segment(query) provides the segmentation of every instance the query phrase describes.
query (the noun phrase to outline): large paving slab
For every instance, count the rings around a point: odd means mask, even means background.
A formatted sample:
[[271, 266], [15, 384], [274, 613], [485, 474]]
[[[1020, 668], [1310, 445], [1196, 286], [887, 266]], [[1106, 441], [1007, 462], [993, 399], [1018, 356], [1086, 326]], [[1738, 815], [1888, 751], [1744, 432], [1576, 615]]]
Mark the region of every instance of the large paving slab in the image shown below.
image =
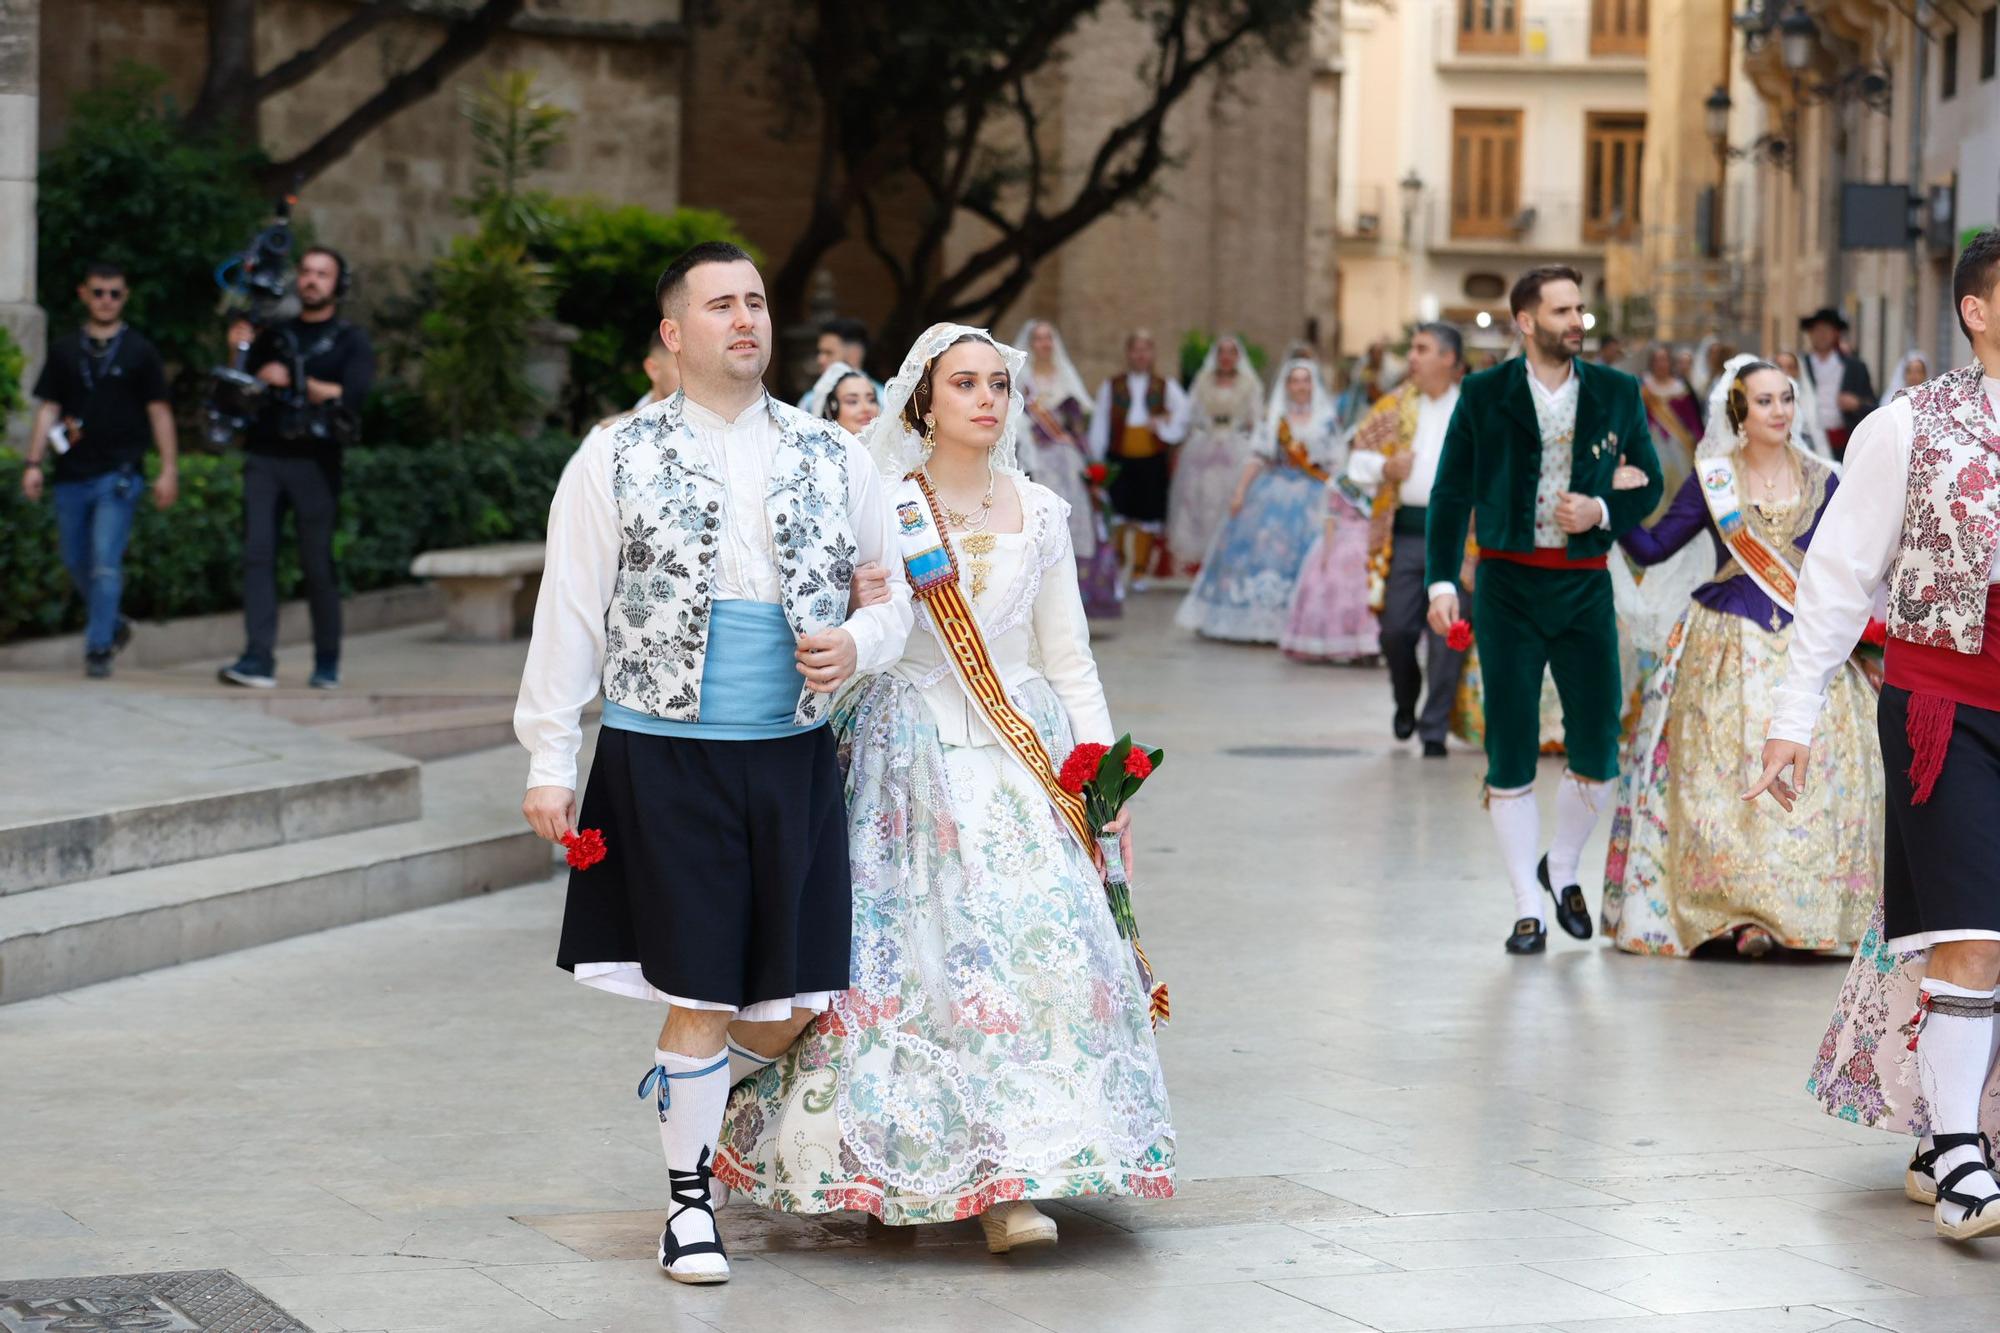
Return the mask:
[[[13, 1278], [227, 1268], [316, 1330], [748, 1330], [1139, 1333], [1479, 1328], [1489, 1333], [1982, 1333], [2000, 1326], [1999, 1247], [1943, 1246], [1899, 1189], [1907, 1143], [1824, 1117], [1801, 1089], [1844, 971], [1842, 964], [1638, 959], [1561, 938], [1539, 959], [1503, 955], [1512, 902], [1493, 860], [1474, 755], [1428, 763], [1387, 739], [1391, 703], [1382, 673], [1290, 665], [1272, 652], [1194, 643], [1171, 630], [1172, 599], [1155, 593], [1099, 638], [1115, 722], [1168, 750], [1168, 765], [1140, 800], [1138, 910], [1177, 1013], [1160, 1040], [1179, 1136], [1181, 1195], [1169, 1201], [1085, 1200], [1058, 1210], [1064, 1239], [1052, 1252], [989, 1257], [971, 1224], [885, 1231], [852, 1219], [765, 1218], [732, 1203], [723, 1223], [741, 1258], [722, 1290], [675, 1288], [649, 1259], [666, 1200], [655, 1118], [631, 1094], [657, 1035], [657, 1008], [581, 988], [554, 967], [562, 878], [8, 1006], [0, 1017], [0, 1251]], [[496, 751], [495, 801], [517, 800], [523, 756]]]
[[0, 866], [0, 895], [413, 820], [422, 810], [420, 766], [411, 759], [238, 707], [223, 699], [164, 697], [133, 689], [0, 685]]

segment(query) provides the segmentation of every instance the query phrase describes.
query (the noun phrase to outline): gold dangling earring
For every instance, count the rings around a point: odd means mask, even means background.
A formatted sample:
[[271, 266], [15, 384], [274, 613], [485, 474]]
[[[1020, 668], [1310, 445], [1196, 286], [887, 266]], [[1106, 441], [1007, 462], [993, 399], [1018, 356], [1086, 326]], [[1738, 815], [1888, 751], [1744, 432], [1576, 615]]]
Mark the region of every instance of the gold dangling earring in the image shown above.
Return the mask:
[[925, 415], [925, 432], [923, 437], [924, 455], [924, 461], [927, 463], [935, 448], [936, 423], [934, 415]]

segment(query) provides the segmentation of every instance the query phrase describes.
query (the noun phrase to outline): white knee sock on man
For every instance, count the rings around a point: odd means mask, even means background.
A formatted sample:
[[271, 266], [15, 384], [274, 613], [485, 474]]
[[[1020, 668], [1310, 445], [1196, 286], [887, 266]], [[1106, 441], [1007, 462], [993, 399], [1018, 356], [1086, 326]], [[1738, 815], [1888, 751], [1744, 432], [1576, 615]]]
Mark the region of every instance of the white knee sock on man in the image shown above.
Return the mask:
[[[1978, 1134], [1981, 1103], [1993, 1053], [1994, 991], [1969, 989], [1926, 976], [1921, 983], [1921, 992], [1929, 998], [1928, 1011], [1921, 1016], [1916, 1046], [1920, 1087], [1931, 1112], [1931, 1125], [1934, 1135]], [[1946, 1150], [1939, 1154], [1934, 1170], [1940, 1186], [1960, 1164], [1984, 1164], [1983, 1149], [1970, 1145]], [[1970, 1175], [1956, 1187], [1958, 1192], [1978, 1198], [2000, 1190], [2000, 1183], [1988, 1173]], [[1965, 1209], [1940, 1201], [1941, 1213], [1948, 1222], [1962, 1218]]]
[[776, 1061], [777, 1057], [764, 1056], [744, 1046], [731, 1037], [727, 1039], [725, 1049], [729, 1059], [729, 1084], [731, 1088], [747, 1079], [753, 1078]]
[[1558, 785], [1555, 801], [1555, 831], [1548, 854], [1550, 881], [1557, 893], [1569, 885], [1578, 883], [1578, 867], [1582, 852], [1610, 795], [1610, 783], [1588, 781], [1566, 771]]
[[[731, 1086], [728, 1062], [722, 1051], [703, 1057], [686, 1056], [659, 1048], [654, 1059], [664, 1074], [674, 1076], [665, 1080], [667, 1106], [660, 1112], [660, 1134], [665, 1162], [670, 1172], [694, 1173], [708, 1155], [711, 1159], [719, 1140], [721, 1125]], [[708, 1215], [695, 1208], [674, 1213], [670, 1225], [677, 1242], [686, 1244], [719, 1239]], [[718, 1255], [698, 1255], [687, 1262], [726, 1268]]]
[[1540, 837], [1539, 811], [1532, 784], [1525, 788], [1487, 791], [1487, 806], [1517, 905], [1517, 918], [1535, 918], [1546, 926], [1543, 894], [1537, 877]]

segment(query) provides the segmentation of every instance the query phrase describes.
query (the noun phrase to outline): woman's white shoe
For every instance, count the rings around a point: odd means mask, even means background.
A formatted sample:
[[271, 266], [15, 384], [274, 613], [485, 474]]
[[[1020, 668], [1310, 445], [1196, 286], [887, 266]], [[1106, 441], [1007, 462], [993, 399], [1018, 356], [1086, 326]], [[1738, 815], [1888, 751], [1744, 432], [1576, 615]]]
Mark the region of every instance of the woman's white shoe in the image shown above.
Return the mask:
[[1058, 1238], [1057, 1223], [1026, 1200], [997, 1203], [980, 1215], [980, 1222], [990, 1253], [1001, 1254], [1025, 1245], [1055, 1243]]

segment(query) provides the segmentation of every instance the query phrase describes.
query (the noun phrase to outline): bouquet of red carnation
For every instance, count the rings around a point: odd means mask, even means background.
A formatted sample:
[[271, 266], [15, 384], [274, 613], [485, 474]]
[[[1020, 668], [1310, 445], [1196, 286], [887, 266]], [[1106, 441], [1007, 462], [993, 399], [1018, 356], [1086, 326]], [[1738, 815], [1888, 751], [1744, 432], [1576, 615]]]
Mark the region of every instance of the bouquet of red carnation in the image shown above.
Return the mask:
[[1103, 832], [1164, 760], [1164, 751], [1137, 747], [1128, 733], [1113, 745], [1086, 743], [1077, 745], [1065, 760], [1058, 778], [1062, 787], [1084, 799], [1087, 819], [1096, 835], [1099, 856], [1103, 864], [1110, 910], [1121, 938], [1131, 940], [1143, 987], [1147, 992], [1155, 1024], [1168, 1018], [1167, 987], [1155, 983], [1149, 961], [1139, 943], [1139, 935], [1118, 835]]
[[1469, 622], [1463, 619], [1457, 619], [1449, 626], [1446, 638], [1448, 648], [1455, 652], [1464, 652], [1472, 646], [1474, 639], [1472, 627]]
[[1875, 691], [1879, 695], [1884, 682], [1887, 635], [1886, 626], [1883, 621], [1871, 618], [1865, 626], [1858, 643], [1852, 651], [1852, 658]]

